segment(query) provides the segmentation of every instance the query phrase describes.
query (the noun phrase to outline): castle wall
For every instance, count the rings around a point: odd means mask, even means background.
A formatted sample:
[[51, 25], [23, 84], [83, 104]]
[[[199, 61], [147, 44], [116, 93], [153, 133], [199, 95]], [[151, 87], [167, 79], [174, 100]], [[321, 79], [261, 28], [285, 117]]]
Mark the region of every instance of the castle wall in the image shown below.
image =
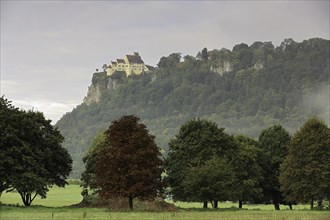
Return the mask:
[[124, 62], [126, 63], [118, 63], [110, 65], [109, 66], [106, 71], [107, 73], [107, 75], [111, 75], [116, 71], [125, 71], [127, 75], [136, 74], [138, 75], [142, 73], [143, 72], [148, 71], [148, 69], [144, 63], [130, 63], [126, 55], [124, 58]]

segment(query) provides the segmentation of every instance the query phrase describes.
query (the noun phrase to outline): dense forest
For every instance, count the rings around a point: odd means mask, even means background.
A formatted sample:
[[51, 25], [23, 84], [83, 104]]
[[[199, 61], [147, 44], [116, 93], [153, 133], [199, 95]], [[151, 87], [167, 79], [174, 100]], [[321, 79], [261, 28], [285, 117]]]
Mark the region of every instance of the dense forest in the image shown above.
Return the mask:
[[194, 57], [189, 55], [182, 57], [180, 53], [175, 53], [162, 57], [154, 70], [144, 74], [127, 76], [121, 72], [117, 72], [111, 76], [107, 76], [105, 72], [97, 72], [93, 74], [92, 82], [88, 94], [83, 103], [62, 117], [56, 125], [65, 138], [64, 147], [68, 149], [73, 159], [73, 172], [72, 177], [79, 177], [84, 168], [82, 160], [97, 133], [103, 132], [109, 127], [112, 121], [117, 119], [124, 115], [133, 114], [138, 116], [156, 138], [156, 142], [163, 150], [164, 157], [168, 152], [168, 143], [178, 131], [180, 125], [193, 118], [198, 117], [216, 122], [220, 127], [224, 127], [229, 134], [242, 134], [255, 138], [259, 135], [261, 130], [274, 124], [281, 124], [291, 133], [301, 126], [308, 117], [314, 115], [322, 118], [329, 124], [329, 97], [330, 47], [329, 40], [314, 38], [298, 43], [291, 39], [285, 39], [277, 48], [270, 42], [256, 42], [250, 45], [242, 43], [234, 46], [232, 50], [226, 49], [219, 49], [209, 50], [205, 48]]

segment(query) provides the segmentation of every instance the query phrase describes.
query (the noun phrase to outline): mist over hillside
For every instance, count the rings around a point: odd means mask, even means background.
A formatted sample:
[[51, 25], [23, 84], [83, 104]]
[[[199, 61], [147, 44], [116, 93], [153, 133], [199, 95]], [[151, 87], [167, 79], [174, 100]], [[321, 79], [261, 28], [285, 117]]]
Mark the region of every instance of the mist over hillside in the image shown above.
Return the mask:
[[110, 76], [103, 72], [97, 72], [93, 74], [92, 82], [83, 103], [61, 118], [56, 125], [65, 138], [64, 146], [68, 149], [74, 161], [72, 177], [79, 178], [83, 168], [82, 159], [95, 135], [106, 130], [112, 121], [124, 115], [131, 114], [138, 116], [156, 138], [157, 143], [163, 150], [164, 156], [166, 156], [169, 140], [174, 137], [181, 124], [194, 117], [199, 117], [214, 121], [228, 132], [232, 134], [245, 134], [257, 139], [261, 130], [276, 123], [284, 125], [292, 134], [308, 117], [313, 115], [323, 118], [329, 125], [329, 97], [330, 49], [329, 40], [314, 38], [298, 43], [291, 39], [285, 39], [280, 46], [276, 47], [270, 42], [256, 42], [250, 45], [242, 43], [234, 46], [232, 50], [226, 49], [202, 50], [195, 56], [188, 56], [183, 57], [177, 52], [161, 58], [156, 68], [143, 74], [126, 76], [125, 72], [116, 72]]

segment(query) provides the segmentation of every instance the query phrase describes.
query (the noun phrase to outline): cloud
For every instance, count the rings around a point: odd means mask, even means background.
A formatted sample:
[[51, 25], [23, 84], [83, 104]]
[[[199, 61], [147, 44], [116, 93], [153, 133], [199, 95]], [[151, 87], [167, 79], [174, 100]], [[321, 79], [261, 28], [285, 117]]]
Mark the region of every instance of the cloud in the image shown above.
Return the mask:
[[52, 124], [55, 124], [65, 113], [70, 111], [79, 104], [73, 101], [61, 102], [53, 102], [46, 100], [14, 100], [12, 103], [14, 106], [25, 110], [30, 110], [43, 112], [46, 118], [52, 120]]
[[310, 93], [309, 93], [303, 97], [303, 103], [307, 110], [308, 109], [309, 109], [311, 114], [320, 116], [322, 119], [326, 121], [329, 126], [330, 124], [330, 88], [329, 84], [323, 84], [325, 85], [320, 85], [320, 86]]
[[[26, 83], [19, 81], [2, 80], [1, 83], [1, 95], [4, 95], [8, 99], [12, 101], [13, 105], [19, 108], [26, 110], [30, 110], [39, 111], [43, 112], [46, 118], [52, 120], [54, 125], [66, 112], [70, 111], [79, 104], [80, 104], [82, 100], [76, 99], [71, 100], [72, 96], [72, 92], [69, 96], [60, 96], [62, 88], [54, 88], [51, 86], [45, 86], [35, 85], [33, 86], [31, 82]], [[27, 95], [22, 96], [22, 94], [31, 94]], [[42, 93], [43, 90], [47, 92]], [[51, 94], [52, 91], [55, 94]]]

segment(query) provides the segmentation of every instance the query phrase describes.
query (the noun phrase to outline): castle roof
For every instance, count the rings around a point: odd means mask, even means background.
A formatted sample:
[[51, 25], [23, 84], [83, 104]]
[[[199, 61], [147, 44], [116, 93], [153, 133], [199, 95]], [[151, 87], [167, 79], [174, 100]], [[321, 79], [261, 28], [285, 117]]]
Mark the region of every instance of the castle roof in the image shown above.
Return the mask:
[[140, 56], [137, 54], [133, 54], [135, 55], [126, 55], [127, 58], [129, 63], [143, 64], [144, 63]]
[[125, 63], [124, 59], [117, 59], [117, 63]]

